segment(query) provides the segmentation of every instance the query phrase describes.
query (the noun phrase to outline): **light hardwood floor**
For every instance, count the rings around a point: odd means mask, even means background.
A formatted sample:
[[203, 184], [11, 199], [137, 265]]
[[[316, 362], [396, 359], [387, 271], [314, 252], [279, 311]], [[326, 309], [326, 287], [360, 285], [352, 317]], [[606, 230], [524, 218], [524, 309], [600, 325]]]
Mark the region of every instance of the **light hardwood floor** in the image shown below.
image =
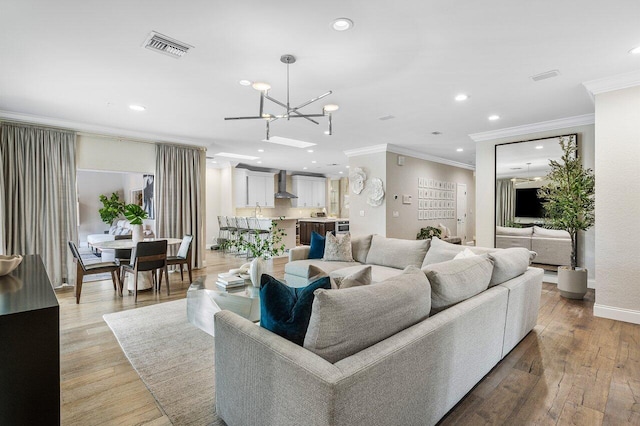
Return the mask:
[[[554, 284], [544, 283], [542, 293], [538, 324], [532, 332], [469, 393], [442, 421], [442, 425], [519, 424], [599, 425], [640, 424], [640, 326], [592, 317], [594, 294], [591, 290], [584, 301], [572, 301], [561, 298]], [[182, 283], [177, 272], [170, 275], [172, 295], [167, 297], [165, 287], [159, 295], [149, 291], [138, 293], [138, 305], [133, 304], [133, 296], [117, 297], [110, 281], [84, 283], [80, 305], [75, 304], [73, 289], [59, 290], [61, 341], [61, 416], [63, 425], [134, 424], [165, 425], [171, 424], [157, 406], [154, 399], [124, 355], [116, 339], [102, 319], [103, 314], [184, 298], [189, 285], [187, 277]], [[207, 251], [207, 268], [195, 272], [193, 277], [226, 271], [243, 263], [244, 259], [217, 252]], [[282, 278], [286, 259], [274, 259], [274, 276]]]

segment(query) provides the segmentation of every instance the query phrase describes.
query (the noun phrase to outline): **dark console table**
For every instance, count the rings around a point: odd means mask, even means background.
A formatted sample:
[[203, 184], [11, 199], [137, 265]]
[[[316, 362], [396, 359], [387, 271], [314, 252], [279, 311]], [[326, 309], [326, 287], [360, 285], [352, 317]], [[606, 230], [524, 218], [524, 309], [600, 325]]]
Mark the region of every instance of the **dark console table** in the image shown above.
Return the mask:
[[59, 332], [59, 305], [41, 259], [36, 255], [26, 255], [17, 269], [10, 274], [0, 278], [0, 425], [60, 425], [60, 355]]

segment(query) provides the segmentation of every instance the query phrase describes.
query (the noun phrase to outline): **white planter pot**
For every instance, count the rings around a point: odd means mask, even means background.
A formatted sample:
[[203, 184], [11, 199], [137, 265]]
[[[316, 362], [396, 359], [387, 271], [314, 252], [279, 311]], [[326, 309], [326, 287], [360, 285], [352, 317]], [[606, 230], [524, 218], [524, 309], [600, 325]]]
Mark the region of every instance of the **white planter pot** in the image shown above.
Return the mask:
[[250, 279], [254, 287], [259, 288], [260, 284], [261, 277], [264, 272], [266, 272], [267, 264], [264, 258], [260, 257], [255, 257], [251, 262], [249, 270]]
[[587, 280], [588, 274], [587, 269], [581, 268], [574, 270], [566, 266], [562, 266], [558, 268], [558, 289], [563, 297], [571, 299], [583, 299], [583, 298], [587, 291]]
[[133, 242], [137, 244], [139, 242], [143, 241], [144, 238], [143, 233], [143, 227], [140, 223], [139, 225], [132, 225], [132, 238]]

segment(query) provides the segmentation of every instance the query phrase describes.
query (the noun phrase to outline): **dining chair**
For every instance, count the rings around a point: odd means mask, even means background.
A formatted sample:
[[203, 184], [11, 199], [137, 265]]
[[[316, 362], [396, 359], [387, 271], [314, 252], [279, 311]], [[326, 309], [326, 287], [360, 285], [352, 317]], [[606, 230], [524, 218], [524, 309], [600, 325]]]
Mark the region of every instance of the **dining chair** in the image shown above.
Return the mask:
[[114, 288], [119, 293], [117, 294], [122, 295], [122, 286], [119, 282], [119, 276], [117, 272], [121, 266], [115, 262], [102, 262], [93, 264], [85, 265], [74, 242], [70, 241], [68, 243], [76, 264], [76, 278], [75, 287], [76, 303], [79, 304], [84, 276], [110, 272]]
[[[167, 279], [167, 295], [170, 295], [169, 279], [167, 265], [167, 240], [159, 240], [150, 242], [138, 242], [132, 253], [130, 263], [122, 265], [122, 270], [121, 285], [127, 272], [134, 274], [134, 302], [137, 302], [138, 273], [145, 271], [152, 271], [154, 286], [159, 293], [161, 287], [163, 271]], [[157, 275], [157, 270], [160, 270], [159, 277]]]
[[193, 238], [193, 236], [186, 234], [183, 238], [180, 246], [176, 256], [171, 256], [167, 257], [167, 265], [179, 265], [181, 277], [181, 281], [183, 281], [183, 265], [186, 264], [189, 276], [190, 284], [192, 283], [192, 268], [191, 263], [192, 253], [191, 249]]

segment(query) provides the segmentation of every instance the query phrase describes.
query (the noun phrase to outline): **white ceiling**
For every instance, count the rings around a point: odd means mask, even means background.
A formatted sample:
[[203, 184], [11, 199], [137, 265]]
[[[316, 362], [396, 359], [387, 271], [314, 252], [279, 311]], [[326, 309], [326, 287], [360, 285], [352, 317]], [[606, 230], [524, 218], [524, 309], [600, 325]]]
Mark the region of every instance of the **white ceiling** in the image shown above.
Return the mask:
[[[167, 0], [71, 1], [0, 0], [0, 54], [0, 116], [22, 116], [36, 121], [46, 117], [93, 127], [111, 128], [118, 135], [151, 135], [158, 140], [188, 142], [208, 146], [208, 157], [220, 151], [261, 156], [260, 166], [336, 174], [348, 163], [342, 151], [387, 143], [470, 165], [475, 162], [475, 147], [468, 134], [593, 113], [594, 106], [582, 82], [640, 69], [640, 56], [626, 53], [640, 43], [640, 0], [599, 1], [435, 1], [413, 0], [398, 3], [366, 0], [289, 1], [171, 1]], [[326, 102], [341, 105], [334, 115], [334, 136], [324, 136], [326, 121], [317, 126], [303, 120], [275, 121], [270, 134], [318, 143], [314, 153], [260, 142], [265, 136], [263, 121], [223, 121], [226, 116], [257, 114], [259, 93], [237, 83], [241, 79], [268, 81], [272, 86], [271, 96], [285, 100], [286, 66], [278, 60], [285, 52], [295, 55], [298, 61], [291, 66], [291, 99], [296, 105], [332, 89], [333, 94], [305, 112], [318, 112]], [[141, 48], [141, 44], [152, 29], [196, 47], [179, 60]], [[329, 26], [333, 19], [345, 16], [356, 22], [352, 31], [336, 32]], [[561, 76], [534, 83], [529, 77], [556, 68]], [[140, 114], [127, 108], [130, 103], [140, 103], [148, 108]], [[463, 92], [472, 96], [465, 102], [455, 102], [454, 95]], [[500, 114], [501, 120], [487, 121], [490, 114]], [[393, 120], [379, 121], [379, 117], [394, 115]]]
[[499, 179], [517, 177], [527, 178], [542, 177], [546, 176], [550, 170], [549, 159], [560, 160], [563, 153], [559, 143], [559, 138], [555, 137], [522, 142], [505, 144], [496, 146], [496, 177]]

